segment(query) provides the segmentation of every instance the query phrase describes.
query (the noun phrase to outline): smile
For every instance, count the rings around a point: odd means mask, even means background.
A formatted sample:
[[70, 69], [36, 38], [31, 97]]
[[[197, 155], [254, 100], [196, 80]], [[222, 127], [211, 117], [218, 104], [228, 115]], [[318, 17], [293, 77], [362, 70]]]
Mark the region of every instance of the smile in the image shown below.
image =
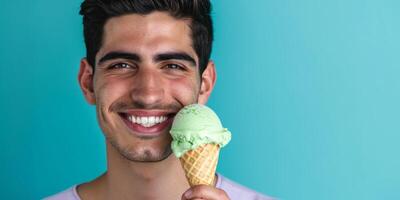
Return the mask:
[[166, 116], [139, 116], [129, 115], [127, 119], [133, 123], [139, 124], [145, 127], [151, 127], [157, 124], [159, 124], [167, 120], [169, 118]]
[[164, 132], [168, 128], [172, 125], [173, 118], [174, 120], [175, 113], [160, 112], [142, 111], [131, 111], [133, 112], [119, 113], [125, 124], [131, 131], [133, 135], [139, 136], [143, 136], [158, 135]]

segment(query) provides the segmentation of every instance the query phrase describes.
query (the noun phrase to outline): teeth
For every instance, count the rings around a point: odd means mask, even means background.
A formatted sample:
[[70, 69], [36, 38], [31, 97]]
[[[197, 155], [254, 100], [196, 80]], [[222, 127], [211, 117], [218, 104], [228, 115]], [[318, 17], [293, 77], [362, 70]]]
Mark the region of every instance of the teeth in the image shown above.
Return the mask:
[[141, 117], [141, 123], [143, 124], [147, 124], [148, 120], [148, 117]]
[[155, 124], [155, 118], [156, 117], [152, 116], [148, 118], [149, 120], [147, 121], [151, 124]]
[[136, 119], [134, 116], [130, 116], [132, 122], [135, 123], [136, 123], [137, 120]]
[[133, 123], [139, 124], [145, 127], [150, 127], [163, 122], [168, 118], [165, 116], [153, 116], [141, 117], [135, 116], [131, 115], [133, 116], [128, 116], [128, 119]]

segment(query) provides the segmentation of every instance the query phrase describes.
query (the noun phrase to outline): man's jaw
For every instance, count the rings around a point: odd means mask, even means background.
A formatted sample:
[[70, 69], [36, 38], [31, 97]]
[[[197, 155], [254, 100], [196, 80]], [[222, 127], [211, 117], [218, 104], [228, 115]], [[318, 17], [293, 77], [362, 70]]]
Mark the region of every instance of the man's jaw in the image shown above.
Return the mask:
[[169, 128], [172, 124], [173, 119], [176, 113], [176, 112], [159, 111], [153, 110], [152, 111], [146, 110], [128, 110], [130, 111], [118, 112], [119, 116], [121, 117], [125, 124], [133, 135], [141, 137], [157, 136], [165, 132], [165, 129]]

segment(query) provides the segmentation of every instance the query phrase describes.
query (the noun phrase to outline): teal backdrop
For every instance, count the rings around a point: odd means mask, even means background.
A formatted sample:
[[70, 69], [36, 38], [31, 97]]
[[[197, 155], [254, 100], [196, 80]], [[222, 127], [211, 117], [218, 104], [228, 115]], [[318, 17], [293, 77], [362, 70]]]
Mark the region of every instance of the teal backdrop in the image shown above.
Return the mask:
[[[284, 200], [391, 199], [400, 199], [400, 78], [400, 1], [394, 0], [234, 0], [214, 0], [215, 42], [212, 57], [217, 65], [218, 78], [216, 86], [208, 105], [215, 109], [225, 125], [233, 134], [232, 142], [223, 149], [218, 171], [230, 178], [256, 190]], [[81, 18], [78, 13], [81, 0], [15, 0], [2, 2], [0, 9], [0, 125], [1, 131], [0, 150], [0, 199], [39, 199], [67, 188], [74, 184], [90, 180], [104, 171], [106, 162], [104, 139], [96, 121], [94, 108], [86, 103], [78, 87], [77, 76], [80, 58], [85, 54], [82, 33]]]

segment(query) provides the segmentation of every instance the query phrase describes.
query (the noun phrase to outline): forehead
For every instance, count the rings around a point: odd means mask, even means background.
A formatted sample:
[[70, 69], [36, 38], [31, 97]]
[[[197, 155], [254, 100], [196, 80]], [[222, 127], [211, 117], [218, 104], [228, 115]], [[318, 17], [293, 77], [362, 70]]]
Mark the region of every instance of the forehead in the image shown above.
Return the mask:
[[157, 52], [174, 51], [183, 51], [195, 56], [195, 53], [192, 44], [190, 24], [190, 20], [181, 19], [177, 19], [164, 12], [153, 12], [146, 15], [130, 14], [112, 18], [107, 21], [104, 27], [102, 46], [96, 57], [99, 57], [110, 51], [128, 51], [137, 53], [140, 55], [156, 54]]

